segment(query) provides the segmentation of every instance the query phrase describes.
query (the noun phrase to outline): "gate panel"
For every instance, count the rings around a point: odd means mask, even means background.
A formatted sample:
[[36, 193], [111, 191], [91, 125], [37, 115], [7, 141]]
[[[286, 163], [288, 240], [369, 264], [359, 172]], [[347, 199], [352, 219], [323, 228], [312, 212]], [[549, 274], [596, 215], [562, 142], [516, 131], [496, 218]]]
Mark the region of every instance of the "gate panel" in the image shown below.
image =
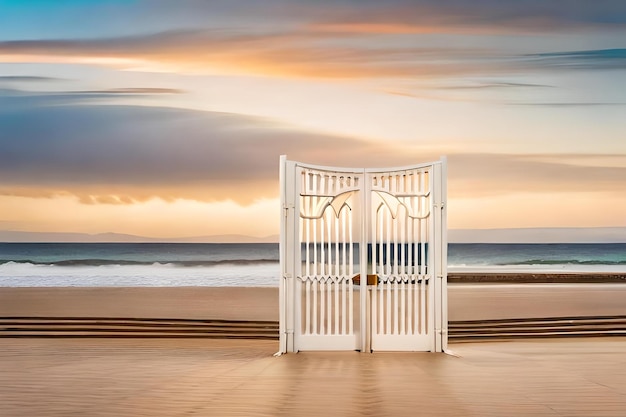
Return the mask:
[[359, 349], [359, 327], [360, 297], [353, 278], [359, 273], [360, 210], [362, 193], [363, 174], [318, 169], [299, 166], [296, 170], [298, 189], [298, 212], [299, 216], [298, 235], [300, 250], [300, 262], [296, 262], [296, 303], [300, 305], [296, 310], [295, 342], [300, 350]]
[[433, 324], [432, 299], [432, 270], [429, 266], [432, 262], [432, 214], [432, 166], [423, 168], [391, 172], [367, 173], [370, 199], [370, 253], [368, 265], [369, 274], [378, 275], [378, 283], [370, 288], [371, 320], [371, 350], [430, 350]]

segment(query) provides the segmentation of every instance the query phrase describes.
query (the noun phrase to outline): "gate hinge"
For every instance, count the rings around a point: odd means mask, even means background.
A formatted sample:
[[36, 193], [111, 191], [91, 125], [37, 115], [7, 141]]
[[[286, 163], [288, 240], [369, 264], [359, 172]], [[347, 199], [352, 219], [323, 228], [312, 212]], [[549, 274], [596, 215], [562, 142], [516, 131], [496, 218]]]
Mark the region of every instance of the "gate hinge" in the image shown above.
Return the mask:
[[283, 205], [284, 216], [287, 217], [289, 209], [295, 209], [295, 207], [292, 203], [292, 205]]

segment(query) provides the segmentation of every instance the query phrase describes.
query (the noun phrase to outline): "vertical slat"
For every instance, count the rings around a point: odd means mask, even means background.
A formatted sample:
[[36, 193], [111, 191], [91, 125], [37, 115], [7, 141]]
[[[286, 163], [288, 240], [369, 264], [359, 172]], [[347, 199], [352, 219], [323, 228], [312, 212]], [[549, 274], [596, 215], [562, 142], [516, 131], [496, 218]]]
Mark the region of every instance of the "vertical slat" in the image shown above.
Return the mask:
[[335, 261], [334, 259], [335, 267], [335, 273], [334, 271], [335, 276], [340, 276], [341, 273], [340, 270], [341, 261], [339, 249], [340, 247], [340, 213], [336, 213], [335, 214], [333, 210], [334, 226], [333, 224], [334, 229], [335, 239], [334, 243], [335, 247]]
[[334, 325], [333, 308], [333, 291], [335, 287], [335, 277], [329, 278], [328, 283], [326, 287], [326, 295], [328, 299], [326, 304], [328, 321], [328, 334], [334, 334], [335, 330], [333, 326]]
[[380, 206], [377, 213], [378, 217], [379, 241], [379, 257], [378, 262], [379, 266], [378, 269], [378, 273], [381, 277], [385, 275], [384, 266], [384, 210], [384, 206]]
[[354, 322], [354, 304], [353, 300], [354, 290], [354, 284], [351, 276], [348, 282], [348, 305], [349, 303], [348, 312], [348, 334], [353, 334], [354, 332], [353, 326]]
[[[399, 220], [402, 211], [400, 206], [398, 207], [395, 218], [391, 217], [392, 239], [393, 257], [392, 255], [393, 293], [393, 305], [391, 310], [393, 317], [393, 334], [398, 336], [399, 332], [399, 284], [398, 280], [399, 268], [398, 234]], [[396, 174], [390, 177], [392, 179], [390, 187], [390, 193], [395, 196], [398, 192], [398, 186], [399, 176]]]
[[406, 334], [406, 323], [405, 319], [406, 309], [406, 291], [404, 278], [399, 278], [401, 279], [400, 288], [400, 334]]
[[334, 322], [335, 334], [339, 334], [340, 312], [339, 297], [340, 293], [339, 288], [339, 283], [342, 279], [336, 275], [335, 280], [333, 287], [334, 295], [334, 309], [335, 317]]
[[318, 325], [318, 292], [319, 282], [316, 277], [312, 283], [313, 302], [312, 303], [312, 323], [313, 329], [312, 333], [319, 334]]
[[378, 289], [378, 285], [375, 285], [373, 288], [370, 299], [371, 299], [371, 332], [372, 336], [379, 334], [378, 327], [378, 307], [377, 303]]
[[[354, 275], [354, 253], [353, 230], [353, 215], [352, 210], [348, 210], [348, 224], [349, 246], [349, 271], [348, 275], [351, 279]], [[350, 289], [350, 294], [352, 291]]]
[[305, 284], [305, 334], [311, 334], [311, 303], [310, 305], [311, 281], [307, 278]]
[[[417, 301], [418, 275], [419, 273], [417, 264], [416, 249], [417, 245], [415, 243], [419, 236], [416, 232], [416, 222], [414, 218], [411, 218], [410, 223], [409, 241], [411, 242], [409, 253], [411, 269], [411, 292], [410, 296], [411, 302], [411, 314], [409, 317], [412, 322], [409, 325], [412, 335], [418, 335], [418, 325], [419, 311]], [[409, 190], [412, 196], [411, 199], [411, 207], [415, 207], [416, 202], [414, 197], [417, 190], [417, 171], [413, 170], [411, 173]]]
[[386, 234], [385, 238], [385, 242], [387, 245], [386, 251], [387, 255], [387, 259], [385, 259], [385, 275], [391, 275], [391, 214], [388, 209], [385, 209], [385, 230]]
[[310, 237], [311, 220], [309, 219], [305, 219], [305, 237], [306, 241], [305, 258], [305, 273], [307, 277], [310, 276], [310, 253], [311, 235]]
[[341, 335], [347, 335], [346, 323], [347, 317], [346, 318], [347, 310], [346, 312], [347, 303], [346, 296], [347, 285], [347, 281], [346, 277], [342, 277], [341, 284], [341, 315], [342, 319], [341, 324]]
[[[327, 268], [327, 274], [331, 277], [333, 274], [334, 267], [333, 260], [333, 248], [332, 250], [333, 242], [333, 227], [335, 218], [333, 209], [329, 207], [326, 209], [327, 215], [327, 261], [328, 265]], [[333, 179], [335, 176], [328, 175], [326, 195], [334, 195], [334, 186]]]
[[414, 323], [413, 318], [415, 314], [415, 307], [413, 302], [414, 298], [414, 291], [415, 285], [412, 277], [410, 277], [407, 286], [407, 334], [411, 335], [415, 334], [414, 329]]
[[[305, 237], [306, 241], [305, 258], [305, 273], [308, 278], [310, 275], [310, 248], [311, 238], [310, 234], [311, 220], [309, 219], [305, 219]], [[305, 194], [310, 194], [310, 174], [307, 170], [304, 174], [304, 188]], [[311, 199], [312, 198], [308, 197], [306, 203], [305, 211], [309, 213], [311, 212]]]
[[[371, 296], [372, 304], [372, 315], [371, 319], [372, 325], [372, 339], [379, 334], [381, 325], [380, 322], [379, 301], [381, 289], [380, 280], [383, 277], [379, 267], [379, 263], [382, 258], [377, 256], [382, 249], [382, 244], [380, 228], [380, 206], [377, 206], [377, 209], [371, 214], [372, 246], [372, 273], [378, 276], [376, 285], [373, 289]], [[376, 186], [378, 182], [378, 177], [374, 175], [373, 180]], [[373, 210], [373, 206], [367, 209]], [[376, 204], [380, 204], [377, 201]]]
[[[400, 269], [399, 273], [403, 275], [407, 273], [406, 269], [405, 256], [406, 232], [406, 228], [408, 221], [409, 211], [402, 209], [403, 215], [399, 217], [400, 221], [400, 237], [399, 235], [400, 243]], [[404, 181], [405, 177], [404, 174], [401, 178], [401, 184], [400, 188], [402, 193], [406, 195], [405, 183]]]
[[413, 290], [413, 301], [415, 312], [415, 320], [413, 325], [414, 327], [414, 334], [421, 334], [421, 314], [420, 293], [420, 281], [421, 277], [416, 275], [416, 279]]
[[326, 303], [325, 290], [326, 283], [324, 277], [320, 277], [320, 306], [319, 311], [320, 309], [320, 323], [319, 321], [320, 328], [320, 334], [325, 336], [326, 332], [326, 328], [325, 324], [326, 318], [326, 312], [325, 301]]
[[[424, 300], [425, 301], [426, 280], [425, 273], [426, 262], [425, 255], [425, 219], [419, 219], [419, 237], [420, 265], [419, 270], [420, 278], [419, 301], [420, 311], [419, 315], [420, 319], [420, 335], [425, 333], [426, 312]], [[420, 171], [419, 176], [419, 181], [418, 193], [424, 193], [425, 175], [424, 171]], [[423, 198], [417, 198], [417, 203], [420, 214], [423, 209]]]
[[[405, 227], [406, 231], [406, 235], [405, 239], [406, 243], [406, 266], [405, 271], [407, 275], [407, 292], [406, 296], [407, 300], [406, 325], [406, 335], [414, 335], [413, 322], [413, 316], [415, 313], [413, 302], [414, 275], [412, 265], [412, 253], [413, 235], [412, 231], [413, 225], [413, 218], [409, 217], [409, 213], [407, 213], [406, 223]], [[413, 173], [411, 170], [405, 177], [405, 194], [412, 195]], [[410, 197], [408, 203], [410, 208], [412, 206], [412, 202]]]
[[[413, 219], [413, 258], [414, 266], [415, 284], [413, 296], [414, 296], [415, 315], [414, 330], [415, 334], [421, 334], [421, 319], [422, 315], [421, 311], [420, 294], [421, 270], [421, 264], [419, 256], [419, 252], [420, 248], [419, 244], [421, 233], [421, 219]], [[420, 190], [419, 186], [421, 178], [421, 174], [420, 171], [415, 171], [413, 176], [412, 193], [412, 206], [419, 210], [419, 198], [414, 197]]]
[[345, 276], [347, 273], [347, 266], [346, 262], [347, 258], [347, 252], [346, 254], [347, 246], [346, 224], [347, 218], [346, 211], [349, 210], [344, 207], [341, 212], [341, 231], [342, 251], [341, 270], [340, 275]]
[[[327, 277], [326, 286], [326, 334], [333, 334], [333, 313], [332, 315], [333, 306], [332, 291], [334, 283], [333, 270], [333, 262], [332, 239], [333, 241], [332, 229], [334, 213], [332, 208], [328, 207], [326, 211], [326, 224], [327, 240], [328, 244], [326, 252], [326, 273]], [[330, 176], [328, 176], [326, 194], [331, 194], [332, 186]]]
[[420, 240], [421, 232], [420, 228], [422, 223], [421, 219], [414, 219], [413, 224], [414, 243], [413, 244], [413, 261], [415, 264], [414, 270], [415, 270], [414, 274], [420, 276], [418, 275], [422, 275], [422, 262], [419, 256], [420, 252]]
[[[313, 273], [316, 277], [319, 274], [318, 265], [317, 235], [317, 231], [318, 219], [314, 219], [316, 220], [311, 220], [313, 225]], [[311, 190], [311, 195], [316, 194], [317, 190], [317, 184], [318, 176], [312, 174], [311, 179], [313, 182]], [[318, 200], [318, 197], [311, 197], [311, 205], [317, 204]]]
[[346, 297], [346, 278], [347, 266], [346, 262], [347, 256], [346, 249], [347, 251], [346, 239], [347, 241], [346, 228], [346, 221], [347, 217], [346, 213], [347, 209], [344, 208], [341, 212], [342, 218], [342, 249], [343, 247], [342, 256], [342, 269], [341, 274], [342, 278], [341, 283], [342, 283], [341, 292], [341, 315], [342, 319], [341, 328], [341, 334], [344, 335], [346, 334], [346, 308], [347, 304]]
[[[391, 231], [389, 225], [390, 214], [387, 206], [385, 206], [383, 222], [385, 249], [385, 257], [383, 262], [383, 266], [385, 278], [385, 329], [384, 334], [387, 335], [391, 333], [391, 293], [390, 266], [391, 250], [390, 252]], [[386, 185], [388, 190], [389, 181], [387, 176], [387, 180]]]
[[430, 286], [434, 284], [430, 280], [423, 280], [425, 281], [424, 286], [424, 293], [422, 296], [422, 298], [424, 302], [424, 334], [428, 334], [429, 330], [430, 332], [430, 327], [428, 327], [429, 318], [428, 313], [429, 300], [430, 298], [428, 295], [430, 291]]
[[[424, 275], [425, 271], [425, 245], [424, 247], [425, 239], [425, 234], [424, 236], [425, 228], [424, 229], [425, 223], [424, 219], [420, 218], [419, 225], [420, 235], [419, 239], [420, 257], [420, 275]], [[420, 181], [419, 192], [423, 193], [424, 189], [425, 176], [423, 172], [420, 172]], [[421, 213], [423, 199], [418, 199], [418, 204]]]
[[[426, 330], [426, 312], [427, 312], [425, 303], [426, 295], [426, 282], [427, 284], [426, 275], [421, 274], [420, 291], [420, 325], [421, 333], [424, 334]], [[422, 247], [424, 246], [422, 242]]]
[[332, 226], [334, 222], [334, 214], [332, 208], [328, 208], [326, 211], [327, 220], [326, 218], [327, 234], [327, 261], [326, 274], [330, 277], [333, 273], [333, 262], [332, 257], [333, 259], [332, 253], [333, 255], [332, 246]]
[[383, 221], [384, 211], [383, 206], [379, 206], [375, 215], [377, 223], [376, 223], [378, 251], [378, 258], [376, 268], [376, 273], [379, 277], [379, 282], [377, 286], [377, 290], [375, 295], [373, 296], [378, 298], [377, 307], [377, 318], [378, 323], [377, 328], [377, 334], [381, 334], [384, 333], [384, 325], [383, 321], [384, 313], [384, 306], [383, 302], [384, 292], [384, 283], [383, 279], [384, 273], [383, 257], [384, 243], [384, 238]]
[[[325, 261], [325, 212], [320, 219], [320, 266], [321, 270], [320, 275], [322, 276], [326, 276]], [[325, 194], [326, 191], [325, 186], [325, 176], [320, 174], [320, 193]]]
[[387, 276], [386, 289], [386, 304], [385, 309], [386, 317], [385, 334], [392, 334], [391, 326], [392, 322], [391, 321], [392, 316], [391, 315], [391, 305], [392, 285], [391, 279]]
[[371, 241], [371, 253], [372, 257], [371, 262], [371, 268], [372, 274], [378, 274], [377, 253], [378, 247], [380, 246], [379, 242], [379, 238], [377, 225], [378, 215], [378, 211], [371, 213], [371, 232], [372, 236]]
[[385, 334], [385, 302], [384, 304], [385, 296], [385, 290], [386, 282], [385, 280], [381, 280], [378, 287], [378, 309], [379, 321], [378, 334]]
[[393, 334], [395, 335], [399, 334], [399, 319], [398, 315], [399, 293], [399, 288], [398, 277], [394, 275], [393, 290], [393, 306], [392, 310], [393, 320]]
[[[398, 261], [397, 263], [398, 255], [397, 245], [398, 231], [398, 216], [400, 209], [398, 206], [398, 211], [396, 214], [396, 218], [391, 217], [390, 222], [392, 237], [393, 247], [392, 274], [397, 277], [398, 271]], [[397, 188], [398, 176], [394, 175], [390, 177], [390, 193], [395, 196], [397, 193]]]
[[[354, 266], [354, 253], [353, 230], [353, 214], [352, 210], [348, 210], [348, 225], [349, 247], [348, 246], [349, 254], [348, 261], [349, 265], [348, 282], [348, 334], [353, 334], [354, 312], [353, 300], [354, 290], [353, 286]], [[348, 185], [350, 184], [348, 181]]]

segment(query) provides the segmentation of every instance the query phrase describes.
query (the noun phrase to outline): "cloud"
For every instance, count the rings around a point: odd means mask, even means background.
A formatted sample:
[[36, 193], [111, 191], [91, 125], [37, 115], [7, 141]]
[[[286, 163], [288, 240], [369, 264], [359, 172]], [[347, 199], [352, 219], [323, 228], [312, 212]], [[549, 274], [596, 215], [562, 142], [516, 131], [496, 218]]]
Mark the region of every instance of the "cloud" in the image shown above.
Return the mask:
[[608, 106], [610, 107], [615, 106], [622, 106], [626, 105], [626, 102], [507, 102], [503, 104], [521, 106], [535, 106], [558, 107], [585, 107]]
[[[484, 37], [449, 37], [443, 47], [423, 47], [434, 38], [423, 38], [423, 34], [460, 35], [539, 34], [563, 31], [568, 34], [586, 34], [588, 30], [597, 30], [605, 35], [626, 29], [626, 3], [621, 0], [606, 0], [590, 2], [573, 2], [569, 0], [452, 0], [443, 2], [432, 0], [346, 1], [299, 1], [273, 0], [259, 4], [234, 5], [226, 1], [187, 1], [182, 9], [176, 2], [157, 0], [118, 5], [107, 11], [121, 19], [111, 23], [108, 31], [103, 29], [97, 6], [84, 6], [72, 12], [82, 17], [85, 26], [95, 18], [100, 31], [72, 38], [55, 37], [0, 41], [0, 62], [64, 62], [114, 66], [119, 68], [179, 72], [258, 74], [276, 76], [331, 78], [394, 77], [443, 77], [453, 75], [486, 75], [554, 66], [560, 68], [624, 68], [623, 50], [589, 51], [566, 55], [555, 53], [515, 57], [515, 51], [507, 50], [506, 43], [515, 44], [512, 40], [486, 43]], [[104, 33], [123, 33], [127, 35], [106, 37]], [[121, 23], [132, 20], [132, 31]], [[493, 48], [478, 48], [482, 45], [488, 44]]]
[[60, 93], [55, 91], [55, 94], [94, 94], [98, 95], [101, 94], [106, 95], [111, 94], [115, 95], [120, 94], [124, 95], [145, 94], [180, 94], [184, 93], [184, 90], [168, 88], [161, 88], [149, 87], [145, 88], [133, 87], [131, 88], [119, 88], [99, 90], [66, 91]]
[[61, 81], [66, 81], [63, 79], [52, 77], [33, 76], [13, 75], [9, 76], [7, 75], [0, 75], [0, 83], [9, 82], [38, 82]]
[[622, 0], [581, 1], [561, 0], [445, 0], [388, 0], [384, 1], [368, 0], [270, 0], [257, 4], [249, 1], [244, 8], [236, 3], [225, 1], [188, 1], [183, 13], [177, 5], [165, 0], [153, 0], [144, 3], [145, 13], [155, 18], [166, 16], [180, 16], [185, 12], [187, 19], [194, 18], [212, 22], [217, 14], [222, 21], [243, 21], [252, 25], [256, 16], [256, 23], [267, 22], [271, 26], [299, 24], [317, 30], [348, 33], [404, 34], [409, 33], [503, 33], [520, 32], [529, 33], [584, 29], [609, 28], [623, 29], [622, 25], [626, 22], [626, 6]]
[[489, 53], [485, 50], [442, 48], [426, 48], [399, 46], [376, 47], [369, 43], [341, 45], [334, 42], [347, 35], [328, 34], [299, 30], [267, 32], [233, 30], [199, 30], [173, 31], [151, 34], [101, 39], [46, 40], [12, 41], [0, 42], [0, 52], [8, 59], [16, 62], [35, 59], [68, 62], [81, 62], [115, 66], [128, 69], [160, 68], [164, 70], [256, 74], [279, 76], [327, 78], [344, 78], [448, 75], [462, 73], [478, 73], [487, 69], [487, 64], [474, 59]]
[[[586, 51], [515, 55], [510, 52], [480, 47], [419, 47], [417, 42], [410, 43], [397, 39], [378, 43], [365, 35], [297, 29], [265, 31], [226, 29], [172, 31], [141, 35], [95, 39], [26, 40], [0, 42], [0, 61], [9, 62], [37, 61], [42, 62], [66, 62], [108, 65], [123, 69], [155, 70], [160, 71], [262, 75], [269, 76], [319, 78], [437, 78], [457, 76], [485, 76], [520, 73], [539, 70], [626, 69], [626, 49], [590, 50]], [[496, 82], [476, 85], [458, 86], [453, 88], [501, 88], [542, 87], [541, 85]]]
[[458, 85], [440, 86], [435, 88], [445, 90], [471, 90], [494, 89], [512, 89], [529, 88], [533, 89], [540, 88], [552, 88], [555, 86], [543, 84], [522, 83], [512, 82], [491, 82], [487, 83], [482, 83], [463, 85]]
[[567, 69], [588, 70], [622, 70], [626, 69], [626, 49], [603, 49], [599, 50], [570, 51], [533, 54], [526, 55], [527, 62], [533, 65], [545, 68], [553, 68], [559, 70]]
[[[167, 201], [183, 198], [205, 201], [233, 200], [246, 205], [260, 198], [274, 198], [277, 194], [278, 156], [285, 153], [292, 159], [322, 165], [356, 167], [379, 166], [402, 166], [438, 158], [409, 145], [370, 142], [353, 138], [303, 132], [268, 120], [232, 114], [168, 108], [114, 105], [78, 105], [75, 96], [66, 96], [50, 105], [47, 97], [29, 97], [29, 105], [13, 105], [23, 97], [0, 97], [0, 179], [0, 194], [44, 198], [73, 195], [85, 204], [129, 204], [157, 197]], [[450, 195], [454, 197], [477, 196], [524, 192], [592, 191], [621, 193], [626, 182], [626, 155], [596, 156], [548, 155], [450, 154]]]
[[459, 197], [466, 197], [525, 192], [536, 193], [555, 193], [555, 196], [562, 192], [607, 192], [621, 195], [623, 186], [626, 182], [626, 155], [553, 155], [467, 154], [450, 156], [449, 168], [450, 172], [450, 194]]
[[[510, 82], [482, 82], [482, 83], [451, 85], [421, 85], [413, 88], [409, 87], [400, 88], [396, 90], [381, 90], [383, 93], [396, 96], [414, 98], [422, 100], [452, 101], [457, 102], [488, 102], [494, 104], [520, 104], [518, 103], [510, 103], [506, 101], [482, 98], [465, 95], [457, 95], [447, 94], [451, 92], [476, 91], [502, 91], [513, 90], [555, 88], [552, 85]], [[524, 103], [529, 105], [534, 103]]]
[[77, 195], [85, 203], [109, 203], [120, 204], [146, 200], [155, 196], [168, 200], [187, 198], [209, 201], [231, 198], [241, 202], [250, 202], [258, 198], [275, 195], [278, 155], [285, 153], [307, 159], [337, 163], [343, 158], [344, 163], [372, 160], [382, 146], [352, 139], [306, 133], [264, 120], [230, 114], [167, 108], [112, 105], [78, 105], [68, 96], [55, 98], [52, 106], [47, 96], [39, 97], [28, 96], [28, 105], [19, 104], [20, 97], [4, 97], [0, 112], [0, 174], [3, 194], [49, 197], [66, 193]]
[[623, 26], [626, 21], [626, 5], [620, 0], [612, 0], [596, 2], [574, 2], [567, 0], [552, 0], [548, 2], [541, 0], [452, 0], [443, 2], [435, 0], [403, 0], [399, 1], [373, 2], [352, 1], [344, 3], [331, 13], [327, 14], [325, 22], [316, 26], [328, 30], [362, 33], [528, 33], [601, 29], [612, 29], [623, 30]]

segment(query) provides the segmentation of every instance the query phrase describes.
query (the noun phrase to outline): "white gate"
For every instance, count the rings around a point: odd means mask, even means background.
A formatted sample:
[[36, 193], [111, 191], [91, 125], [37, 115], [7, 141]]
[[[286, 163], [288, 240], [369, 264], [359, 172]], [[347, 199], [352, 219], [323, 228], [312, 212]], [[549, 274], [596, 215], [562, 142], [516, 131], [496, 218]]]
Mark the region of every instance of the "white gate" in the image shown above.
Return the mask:
[[415, 166], [390, 169], [354, 169], [323, 167], [289, 161], [282, 156], [280, 174], [282, 208], [280, 254], [281, 269], [280, 298], [280, 352], [296, 352], [302, 350], [362, 350], [443, 351], [447, 347], [446, 232], [446, 171], [445, 160]]

